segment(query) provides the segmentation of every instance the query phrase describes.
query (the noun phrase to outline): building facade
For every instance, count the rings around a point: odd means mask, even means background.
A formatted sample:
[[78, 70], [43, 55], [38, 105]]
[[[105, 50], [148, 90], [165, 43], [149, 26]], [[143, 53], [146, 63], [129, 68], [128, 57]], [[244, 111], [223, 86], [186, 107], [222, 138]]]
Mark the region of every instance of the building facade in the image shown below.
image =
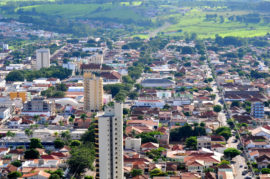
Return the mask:
[[87, 111], [98, 111], [102, 109], [103, 105], [103, 80], [101, 77], [97, 77], [94, 75], [90, 73], [85, 73], [84, 76], [84, 110]]
[[258, 118], [264, 118], [264, 112], [265, 114], [264, 109], [264, 103], [259, 101], [255, 101], [257, 102], [252, 102], [251, 107], [251, 115], [252, 113], [253, 117]]
[[37, 50], [36, 51], [36, 69], [38, 70], [42, 68], [49, 68], [50, 66], [50, 50], [48, 49], [39, 49]]
[[55, 114], [55, 103], [51, 101], [47, 100], [43, 97], [35, 97], [30, 101], [28, 101], [23, 104], [23, 109], [21, 113], [23, 115], [33, 116], [38, 115], [42, 115], [51, 116]]
[[122, 115], [123, 107], [123, 103], [115, 103], [114, 106], [106, 107], [103, 115], [99, 117], [96, 121], [95, 135], [96, 141], [96, 153], [97, 157], [96, 164], [96, 179], [124, 179], [123, 164], [123, 113]]
[[10, 97], [11, 100], [19, 98], [23, 100], [22, 101], [23, 103], [28, 100], [29, 100], [31, 95], [30, 92], [24, 91], [21, 91], [17, 92], [11, 92], [9, 93]]

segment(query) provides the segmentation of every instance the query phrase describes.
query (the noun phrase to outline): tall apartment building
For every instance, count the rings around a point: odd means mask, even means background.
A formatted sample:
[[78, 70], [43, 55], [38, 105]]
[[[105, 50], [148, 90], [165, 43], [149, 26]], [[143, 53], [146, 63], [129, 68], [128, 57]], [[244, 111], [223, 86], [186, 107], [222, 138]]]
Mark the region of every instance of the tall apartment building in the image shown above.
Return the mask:
[[90, 73], [84, 73], [84, 110], [87, 111], [98, 111], [102, 109], [103, 105], [103, 79], [100, 77], [96, 77], [94, 74]]
[[264, 110], [264, 103], [259, 100], [257, 101], [252, 101], [251, 104], [251, 113], [254, 118], [264, 118], [265, 111]]
[[42, 68], [49, 68], [50, 66], [50, 50], [48, 49], [39, 49], [37, 50], [36, 51], [36, 69], [38, 70]]
[[96, 149], [96, 179], [124, 179], [123, 164], [123, 113], [122, 115], [123, 107], [123, 103], [115, 103], [114, 106], [105, 107], [105, 111], [103, 115], [98, 117], [96, 121], [95, 135], [96, 143], [95, 141]]

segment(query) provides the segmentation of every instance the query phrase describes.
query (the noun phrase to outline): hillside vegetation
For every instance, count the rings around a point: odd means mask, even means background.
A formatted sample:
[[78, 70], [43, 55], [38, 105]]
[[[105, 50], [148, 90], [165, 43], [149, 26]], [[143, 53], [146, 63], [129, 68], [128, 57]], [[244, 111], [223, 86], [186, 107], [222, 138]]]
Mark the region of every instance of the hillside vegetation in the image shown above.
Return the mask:
[[148, 38], [153, 35], [178, 36], [186, 36], [195, 33], [202, 38], [212, 38], [217, 34], [224, 36], [233, 36], [248, 37], [264, 35], [270, 31], [270, 1], [232, 1], [198, 0], [187, 0], [183, 1], [177, 0], [164, 0], [158, 1], [154, 0], [134, 1], [124, 1], [118, 0], [114, 1], [108, 0], [0, 0], [0, 14], [5, 21], [12, 20], [16, 20], [27, 23], [32, 23], [38, 27], [47, 30], [62, 33], [72, 34], [76, 36], [94, 35], [98, 36], [105, 35], [111, 37], [127, 36], [125, 37], [136, 36], [143, 38]]

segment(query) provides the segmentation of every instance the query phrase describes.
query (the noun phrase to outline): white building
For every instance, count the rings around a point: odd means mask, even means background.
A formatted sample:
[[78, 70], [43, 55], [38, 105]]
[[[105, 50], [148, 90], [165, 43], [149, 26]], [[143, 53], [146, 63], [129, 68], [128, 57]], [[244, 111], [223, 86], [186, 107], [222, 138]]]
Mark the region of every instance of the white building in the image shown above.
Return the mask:
[[10, 118], [11, 116], [11, 112], [9, 107], [0, 107], [0, 116], [1, 122], [3, 122]]
[[136, 151], [140, 150], [141, 142], [141, 138], [135, 138], [127, 137], [125, 140], [125, 149], [130, 150], [136, 150]]
[[162, 91], [157, 91], [156, 94], [159, 99], [167, 99], [171, 97], [172, 97], [172, 92], [169, 90], [160, 90]]
[[25, 68], [25, 65], [23, 64], [11, 64], [8, 66], [6, 66], [6, 70], [8, 71], [17, 70], [21, 70]]
[[105, 112], [102, 116], [98, 117], [97, 124], [98, 128], [98, 132], [96, 134], [97, 139], [96, 142], [96, 147], [98, 150], [97, 154], [98, 156], [96, 163], [97, 163], [96, 170], [97, 173], [96, 178], [99, 179], [124, 179], [123, 164], [123, 113], [123, 104], [119, 103], [115, 103], [113, 107], [106, 107]]
[[3, 46], [2, 46], [4, 51], [9, 50], [9, 45], [7, 44], [3, 44]]
[[72, 62], [67, 62], [69, 63], [63, 63], [62, 67], [65, 68], [69, 69], [73, 71], [77, 70], [76, 69], [76, 65], [77, 67], [76, 63]]
[[148, 107], [157, 108], [155, 107], [159, 108], [163, 108], [165, 104], [165, 102], [164, 101], [159, 99], [160, 98], [139, 98], [139, 99], [135, 101], [134, 106], [141, 106]]
[[38, 49], [36, 52], [36, 69], [38, 70], [42, 68], [49, 68], [50, 66], [50, 50], [48, 49]]

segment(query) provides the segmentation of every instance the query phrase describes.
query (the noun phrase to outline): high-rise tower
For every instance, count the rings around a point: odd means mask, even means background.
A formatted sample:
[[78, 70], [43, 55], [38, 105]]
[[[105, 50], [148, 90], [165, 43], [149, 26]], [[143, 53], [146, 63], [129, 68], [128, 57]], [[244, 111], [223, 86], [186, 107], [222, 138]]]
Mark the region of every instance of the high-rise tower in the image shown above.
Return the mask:
[[98, 111], [102, 109], [103, 105], [103, 80], [101, 77], [97, 77], [93, 74], [89, 73], [84, 73], [84, 110], [87, 111], [91, 112], [92, 111]]
[[50, 66], [50, 50], [48, 49], [39, 49], [37, 50], [36, 51], [36, 69], [38, 70], [42, 68], [49, 68]]
[[96, 178], [101, 179], [124, 179], [123, 164], [123, 103], [115, 103], [114, 106], [105, 107], [105, 111], [103, 115], [98, 117], [96, 121], [95, 135], [96, 143], [95, 141], [96, 149]]

